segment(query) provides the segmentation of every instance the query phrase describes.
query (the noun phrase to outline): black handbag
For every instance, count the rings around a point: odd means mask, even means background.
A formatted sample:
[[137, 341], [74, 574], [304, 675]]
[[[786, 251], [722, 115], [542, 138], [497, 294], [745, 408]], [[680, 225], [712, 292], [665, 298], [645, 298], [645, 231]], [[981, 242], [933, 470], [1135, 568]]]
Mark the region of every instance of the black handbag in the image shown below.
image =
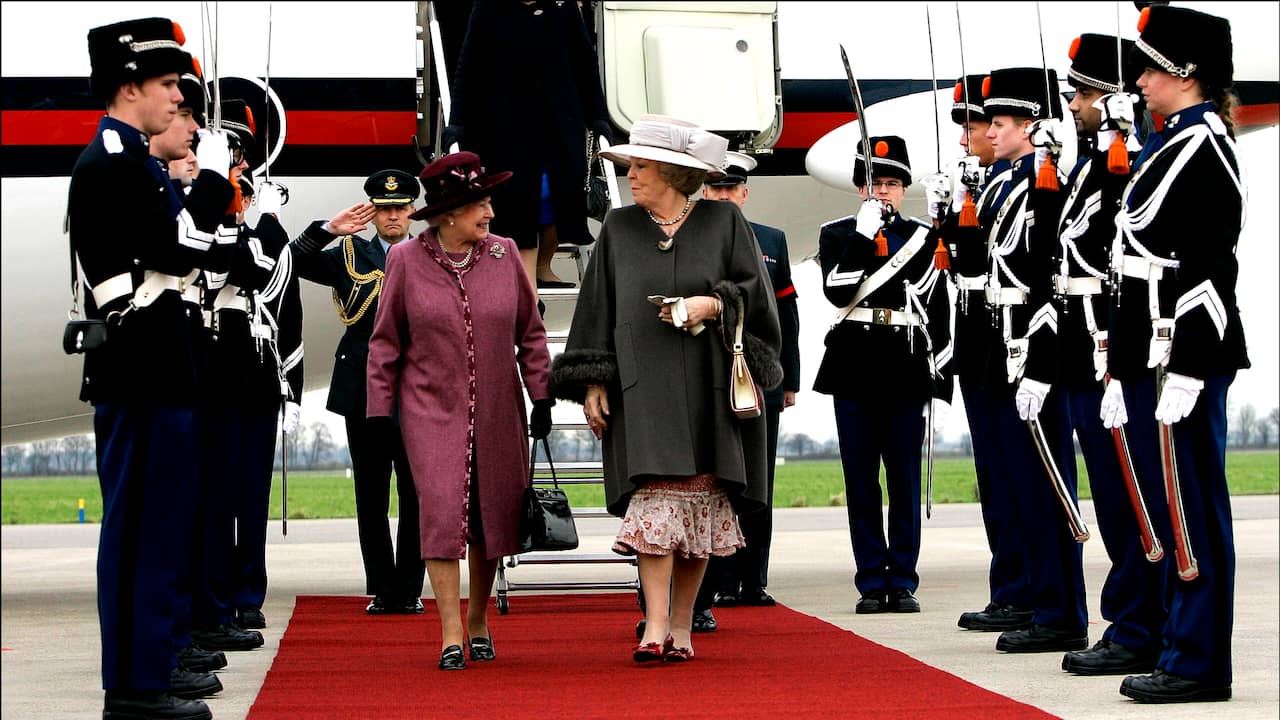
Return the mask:
[[587, 130], [586, 149], [587, 170], [584, 186], [584, 191], [586, 195], [586, 208], [588, 217], [602, 222], [606, 214], [611, 208], [606, 179], [592, 170], [592, 162], [597, 153], [597, 142], [593, 133]]
[[579, 542], [576, 527], [565, 491], [559, 487], [547, 440], [543, 437], [541, 441], [550, 466], [554, 487], [536, 487], [533, 483], [534, 461], [538, 440], [534, 440], [530, 449], [530, 483], [523, 494], [520, 530], [520, 552], [567, 550], [577, 549]]
[[67, 325], [65, 326], [62, 342], [64, 352], [68, 354], [78, 354], [99, 348], [107, 342], [107, 325], [105, 320], [97, 319], [79, 319], [79, 297], [80, 285], [74, 249], [70, 251], [72, 305]]

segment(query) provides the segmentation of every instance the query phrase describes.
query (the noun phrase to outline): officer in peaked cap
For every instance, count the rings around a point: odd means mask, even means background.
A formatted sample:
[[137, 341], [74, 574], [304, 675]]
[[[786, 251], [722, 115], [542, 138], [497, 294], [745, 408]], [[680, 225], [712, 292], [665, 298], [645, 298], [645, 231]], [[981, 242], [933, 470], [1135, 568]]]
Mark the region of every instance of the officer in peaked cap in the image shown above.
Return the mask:
[[1227, 393], [1238, 371], [1249, 366], [1237, 292], [1237, 247], [1244, 218], [1246, 186], [1233, 138], [1232, 45], [1230, 24], [1223, 18], [1180, 7], [1152, 6], [1143, 11], [1138, 24], [1140, 35], [1130, 56], [1150, 112], [1164, 118], [1163, 128], [1147, 137], [1117, 216], [1119, 247], [1111, 270], [1116, 282], [1108, 360], [1112, 381], [1101, 407], [1105, 423], [1148, 434], [1153, 425], [1177, 462], [1167, 463], [1166, 491], [1146, 496], [1151, 515], [1169, 520], [1156, 527], [1167, 556], [1165, 582], [1169, 616], [1156, 647], [1161, 651], [1152, 674], [1125, 677], [1119, 693], [1140, 702], [1157, 703], [1223, 700], [1231, 698], [1234, 559], [1230, 501], [1223, 463], [1227, 428]]
[[[820, 232], [818, 257], [822, 270], [824, 295], [837, 309], [834, 323], [825, 340], [826, 349], [813, 388], [832, 397], [845, 481], [851, 541], [856, 567], [854, 583], [860, 594], [855, 613], [919, 613], [917, 565], [921, 533], [921, 438], [925, 436], [925, 411], [930, 411], [934, 398], [950, 403], [953, 388], [945, 369], [951, 352], [949, 298], [936, 258], [937, 232], [930, 224], [898, 214], [912, 177], [905, 140], [898, 136], [870, 137], [870, 159], [860, 144], [853, 178], [864, 201], [857, 214], [823, 224]], [[884, 462], [889, 508], [887, 534], [883, 519], [878, 467]]]
[[[339, 319], [347, 328], [339, 344], [326, 408], [344, 417], [353, 468], [359, 538], [366, 578], [366, 592], [373, 596], [365, 611], [372, 615], [424, 612], [421, 599], [425, 570], [420, 554], [417, 493], [398, 427], [392, 432], [366, 418], [366, 358], [389, 247], [410, 235], [410, 217], [421, 190], [418, 178], [396, 168], [372, 173], [363, 184], [369, 202], [341, 211], [328, 222], [316, 221], [291, 243], [298, 276], [332, 288]], [[393, 547], [388, 521], [390, 478], [394, 466], [400, 511], [397, 536]], [[375, 226], [376, 236], [368, 240], [351, 234], [370, 222]], [[338, 245], [324, 249], [337, 238]]]
[[[228, 179], [231, 158], [224, 137], [214, 137], [204, 150], [205, 167], [184, 203], [159, 163], [149, 156], [149, 137], [168, 130], [181, 100], [178, 77], [193, 68], [180, 26], [165, 18], [144, 18], [93, 28], [88, 35], [92, 91], [107, 109], [94, 138], [79, 157], [72, 172], [68, 208], [71, 245], [85, 271], [87, 317], [106, 321], [109, 331], [105, 344], [87, 351], [80, 397], [94, 405], [99, 477], [105, 504], [97, 559], [105, 717], [209, 718], [208, 707], [195, 699], [222, 688], [210, 673], [192, 673], [178, 665], [174, 650], [181, 608], [177, 578], [189, 564], [197, 495], [195, 398], [200, 386], [197, 361], [201, 335], [200, 290], [194, 281], [233, 192]], [[110, 242], [104, 242], [103, 229], [112, 229]]]
[[[1103, 425], [1099, 412], [1103, 395], [1109, 328], [1109, 298], [1107, 278], [1116, 214], [1137, 148], [1132, 78], [1123, 77], [1121, 59], [1134, 42], [1102, 34], [1082, 34], [1070, 44], [1067, 82], [1077, 90], [1069, 106], [1074, 116], [1081, 154], [1066, 183], [1069, 199], [1063, 212], [1055, 219], [1058, 242], [1054, 252], [1054, 304], [1058, 313], [1057, 344], [1046, 347], [1032, 345], [1030, 354], [1051, 353], [1058, 357], [1058, 379], [1036, 376], [1044, 367], [1032, 362], [1027, 376], [1056, 386], [1067, 396], [1071, 425], [1077, 437], [1088, 472], [1098, 524], [1111, 564], [1100, 594], [1101, 614], [1110, 624], [1090, 650], [1065, 654], [1062, 669], [1081, 675], [1120, 674], [1153, 670], [1160, 648], [1160, 637], [1167, 615], [1163, 601], [1164, 563], [1152, 563], [1140, 540], [1143, 532], [1125, 484], [1134, 482], [1141, 498], [1161, 494], [1159, 458], [1154, 427], [1128, 432], [1129, 459], [1137, 472], [1126, 479], [1110, 433]], [[1134, 142], [1132, 154], [1126, 140]]]
[[[780, 229], [753, 222], [749, 222], [761, 251], [775, 295], [782, 334], [780, 355], [784, 376], [782, 385], [765, 392], [769, 466], [767, 498], [773, 497], [774, 464], [781, 411], [795, 404], [795, 394], [799, 391], [800, 365], [798, 337], [799, 317], [796, 291], [791, 278], [791, 266], [785, 234]], [[772, 528], [772, 501], [764, 509], [741, 517], [740, 523], [748, 545], [729, 557], [713, 557], [709, 562], [702, 589], [695, 604], [694, 629], [716, 622], [710, 611], [712, 596], [719, 605], [771, 606], [776, 602], [767, 591], [768, 567]], [[745, 208], [749, 196], [748, 177], [758, 164], [754, 157], [735, 152], [727, 152], [724, 178], [706, 180], [702, 197], [712, 200], [727, 200]]]

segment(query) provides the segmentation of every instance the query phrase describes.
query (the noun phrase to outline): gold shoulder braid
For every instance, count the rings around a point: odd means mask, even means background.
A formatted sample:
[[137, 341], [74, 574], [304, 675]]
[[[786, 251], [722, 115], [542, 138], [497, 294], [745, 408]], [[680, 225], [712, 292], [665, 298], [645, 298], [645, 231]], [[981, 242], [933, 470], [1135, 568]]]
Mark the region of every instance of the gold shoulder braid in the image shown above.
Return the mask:
[[[368, 273], [358, 273], [354, 266], [354, 246], [353, 237], [349, 235], [343, 238], [342, 245], [346, 271], [353, 282], [353, 287], [344, 303], [335, 288], [333, 292], [333, 301], [340, 320], [345, 326], [353, 325], [361, 319], [374, 300], [379, 296], [385, 271], [375, 269]], [[373, 288], [359, 308], [352, 314], [351, 309], [359, 294], [360, 288], [373, 282]]]

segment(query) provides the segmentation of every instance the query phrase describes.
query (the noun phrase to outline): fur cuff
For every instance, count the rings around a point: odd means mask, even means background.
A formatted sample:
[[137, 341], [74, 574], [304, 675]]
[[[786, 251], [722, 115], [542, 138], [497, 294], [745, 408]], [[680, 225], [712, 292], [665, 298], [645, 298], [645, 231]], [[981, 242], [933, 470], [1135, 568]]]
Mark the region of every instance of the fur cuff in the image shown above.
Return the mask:
[[610, 386], [616, 383], [618, 376], [616, 357], [613, 353], [595, 349], [568, 350], [555, 358], [552, 364], [549, 384], [552, 396], [580, 404], [584, 403], [587, 385], [599, 385]]
[[719, 325], [719, 329], [724, 346], [728, 349], [732, 349], [734, 335], [737, 319], [737, 302], [741, 294], [738, 286], [730, 281], [718, 281], [712, 288], [710, 292], [720, 300], [722, 307]]
[[760, 385], [762, 390], [771, 390], [777, 387], [782, 383], [784, 376], [777, 350], [762, 340], [744, 330], [743, 338], [744, 354], [748, 367], [755, 381]]

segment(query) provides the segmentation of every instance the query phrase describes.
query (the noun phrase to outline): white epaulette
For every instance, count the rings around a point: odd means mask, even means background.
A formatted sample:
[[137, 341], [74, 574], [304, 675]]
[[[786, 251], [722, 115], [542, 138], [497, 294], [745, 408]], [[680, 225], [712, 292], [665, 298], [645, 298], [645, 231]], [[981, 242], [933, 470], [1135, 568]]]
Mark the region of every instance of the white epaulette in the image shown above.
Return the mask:
[[109, 128], [102, 131], [102, 138], [104, 147], [109, 154], [118, 154], [124, 151], [123, 143], [117, 131]]

